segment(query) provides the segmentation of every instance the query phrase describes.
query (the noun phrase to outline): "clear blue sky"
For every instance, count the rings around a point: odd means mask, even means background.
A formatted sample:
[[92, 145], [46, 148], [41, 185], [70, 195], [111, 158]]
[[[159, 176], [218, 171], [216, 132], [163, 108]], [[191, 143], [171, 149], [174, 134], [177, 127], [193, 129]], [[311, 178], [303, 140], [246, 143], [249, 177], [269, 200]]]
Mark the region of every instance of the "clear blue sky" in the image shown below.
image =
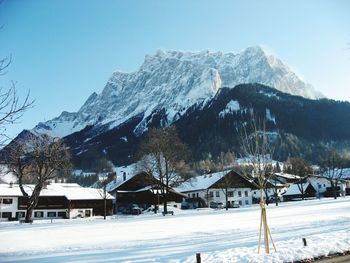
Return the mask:
[[0, 77], [0, 85], [7, 88], [10, 84], [10, 80], [15, 80], [21, 96], [25, 96], [27, 90], [31, 90], [31, 97], [36, 99], [35, 107], [26, 113], [19, 124], [8, 127], [9, 135], [14, 136], [24, 128], [31, 129], [40, 121], [45, 121], [57, 116], [63, 111], [77, 111], [92, 92], [101, 92], [109, 76], [114, 70], [133, 71], [138, 69], [147, 53], [153, 53], [160, 48], [165, 49], [231, 51], [236, 52], [252, 45], [261, 45], [290, 65], [301, 77], [330, 98], [345, 100], [350, 100], [350, 1], [343, 0], [315, 1], [294, 0], [286, 1], [251, 1], [247, 0], [235, 1], [176, 0], [140, 1], [99, 1], [75, 0], [57, 1], [5, 0], [0, 6], [0, 24], [4, 25], [0, 33], [0, 57], [12, 54], [13, 62], [6, 75]]

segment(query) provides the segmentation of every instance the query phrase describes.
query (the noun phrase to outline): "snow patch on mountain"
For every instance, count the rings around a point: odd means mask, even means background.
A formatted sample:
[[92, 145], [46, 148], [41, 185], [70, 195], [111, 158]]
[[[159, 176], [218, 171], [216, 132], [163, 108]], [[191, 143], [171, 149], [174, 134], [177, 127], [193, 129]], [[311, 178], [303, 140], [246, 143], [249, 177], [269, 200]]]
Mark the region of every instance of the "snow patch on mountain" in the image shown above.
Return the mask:
[[266, 119], [270, 121], [274, 122], [274, 124], [276, 124], [276, 120], [274, 115], [273, 114], [270, 109], [267, 108], [266, 111]]
[[135, 134], [141, 134], [149, 128], [147, 118], [156, 112], [164, 110], [166, 119], [161, 121], [166, 125], [170, 124], [184, 114], [188, 108], [194, 105], [204, 107], [208, 101], [212, 99], [221, 87], [233, 87], [239, 84], [248, 83], [261, 83], [289, 93], [315, 99], [323, 96], [319, 93], [314, 91], [312, 87], [302, 81], [281, 61], [268, 54], [259, 47], [250, 47], [238, 53], [228, 53], [205, 51], [199, 52], [166, 51], [160, 50], [154, 55], [146, 55], [144, 62], [139, 70], [131, 73], [119, 72], [114, 72], [100, 94], [93, 93], [76, 113], [63, 112], [60, 116], [44, 123], [39, 123], [33, 130], [38, 133], [47, 133], [53, 136], [63, 137], [80, 130], [89, 125], [106, 126], [110, 129], [123, 123], [136, 115], [143, 116], [143, 119], [135, 130]]
[[220, 112], [219, 111], [219, 116], [222, 118], [223, 117], [227, 114], [228, 114], [239, 111], [240, 110], [240, 106], [238, 101], [234, 100], [232, 100], [226, 105], [225, 109]]

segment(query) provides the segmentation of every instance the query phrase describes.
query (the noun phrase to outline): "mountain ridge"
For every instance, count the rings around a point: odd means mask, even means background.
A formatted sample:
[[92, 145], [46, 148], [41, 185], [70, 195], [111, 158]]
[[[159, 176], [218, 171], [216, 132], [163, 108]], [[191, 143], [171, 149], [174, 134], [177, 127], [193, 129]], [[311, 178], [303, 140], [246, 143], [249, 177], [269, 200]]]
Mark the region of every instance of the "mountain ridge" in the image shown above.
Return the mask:
[[169, 51], [159, 50], [153, 55], [146, 55], [143, 63], [138, 71], [127, 73], [118, 71], [114, 72], [107, 82], [103, 90], [100, 94], [93, 92], [77, 112], [64, 112], [59, 116], [44, 123], [40, 123], [32, 130], [36, 133], [47, 133], [53, 136], [63, 137], [80, 130], [89, 125], [109, 125], [110, 129], [119, 125], [136, 115], [143, 114], [144, 118], [139, 127], [146, 127], [137, 129], [137, 133], [141, 134], [147, 130], [146, 118], [154, 111], [161, 108], [165, 108], [167, 117], [166, 124], [171, 124], [190, 107], [197, 104], [202, 105], [211, 100], [223, 86], [230, 87], [246, 83], [259, 83], [281, 89], [286, 92], [316, 99], [324, 96], [313, 90], [311, 86], [305, 83], [280, 60], [268, 54], [259, 47], [250, 47], [236, 54], [229, 53], [205, 51], [197, 52]]

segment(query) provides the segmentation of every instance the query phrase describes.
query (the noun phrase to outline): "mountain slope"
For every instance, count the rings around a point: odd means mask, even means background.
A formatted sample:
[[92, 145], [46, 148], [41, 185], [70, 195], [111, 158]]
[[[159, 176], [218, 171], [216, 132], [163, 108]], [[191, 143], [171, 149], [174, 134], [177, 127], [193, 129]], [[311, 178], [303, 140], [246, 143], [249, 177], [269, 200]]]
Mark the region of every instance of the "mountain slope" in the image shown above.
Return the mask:
[[314, 99], [322, 97], [322, 95], [300, 79], [280, 60], [266, 53], [259, 47], [250, 47], [237, 54], [205, 51], [201, 52], [158, 51], [154, 56], [146, 56], [144, 62], [138, 71], [130, 73], [114, 72], [100, 94], [93, 93], [79, 110], [75, 113], [64, 112], [58, 117], [44, 123], [39, 123], [34, 129], [34, 133], [48, 133], [54, 136], [63, 137], [81, 130], [89, 125], [102, 126], [107, 130], [115, 127], [136, 116], [143, 116], [141, 121], [134, 131], [136, 135], [140, 135], [147, 130], [147, 121], [153, 112], [163, 108], [166, 116], [163, 120], [165, 125], [172, 123], [182, 116], [187, 109], [195, 105], [205, 106], [217, 93], [223, 87], [233, 87], [239, 84], [248, 83], [258, 83], [270, 86], [288, 93]]
[[[312, 100], [284, 93], [272, 88], [258, 84], [244, 84], [231, 88], [223, 88], [205, 105], [195, 105], [189, 108], [174, 122], [183, 141], [189, 145], [195, 161], [210, 155], [214, 156], [223, 151], [232, 150], [239, 154], [239, 137], [242, 126], [250, 122], [254, 114], [267, 119], [267, 128], [275, 138], [277, 142], [276, 153], [276, 158], [283, 161], [288, 155], [301, 154], [312, 160], [316, 160], [320, 152], [326, 144], [338, 142], [350, 142], [350, 102], [339, 102], [327, 99], [317, 100]], [[134, 131], [144, 119], [148, 124], [148, 128], [155, 127], [161, 127], [167, 118], [166, 109], [156, 109], [145, 120], [142, 113], [111, 129], [99, 125], [89, 126], [82, 130], [65, 137], [66, 142], [70, 147], [74, 157], [74, 161], [77, 166], [87, 167], [94, 159], [105, 156], [117, 165], [122, 165], [134, 162], [138, 147], [144, 136], [135, 134]]]

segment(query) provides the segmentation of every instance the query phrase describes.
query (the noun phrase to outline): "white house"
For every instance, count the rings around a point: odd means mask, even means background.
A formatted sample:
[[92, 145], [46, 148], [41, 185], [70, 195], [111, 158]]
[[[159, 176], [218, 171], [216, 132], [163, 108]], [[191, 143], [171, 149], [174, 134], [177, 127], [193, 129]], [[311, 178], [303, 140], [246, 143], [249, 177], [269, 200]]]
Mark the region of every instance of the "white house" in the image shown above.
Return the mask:
[[[102, 215], [104, 211], [104, 201], [101, 189], [89, 188], [84, 188], [74, 183], [53, 183], [48, 185], [41, 191], [38, 204], [33, 212], [33, 219], [40, 219], [89, 217], [95, 215]], [[18, 220], [25, 217], [27, 203], [21, 192], [18, 184], [14, 184], [0, 184], [0, 221], [14, 220]], [[107, 195], [107, 210], [108, 214], [111, 214], [112, 208], [112, 201], [113, 197], [111, 195]], [[34, 185], [25, 185], [25, 191], [30, 195], [34, 186]]]
[[177, 191], [187, 195], [187, 205], [191, 208], [205, 207], [214, 203], [216, 204], [221, 203], [225, 206], [226, 202], [226, 193], [228, 198], [228, 207], [233, 207], [237, 205], [243, 206], [252, 204], [252, 189], [256, 189], [253, 184], [233, 170], [228, 170], [220, 172], [214, 173], [199, 176], [192, 178], [188, 181], [180, 185], [176, 190]]
[[[329, 179], [323, 176], [317, 175], [313, 175], [308, 178], [308, 182], [315, 188], [317, 193], [317, 197], [332, 196], [334, 195], [331, 191], [331, 186], [332, 188], [331, 182]], [[340, 179], [342, 180], [338, 181], [338, 186], [340, 190], [340, 195], [345, 197], [346, 193], [346, 180]]]

